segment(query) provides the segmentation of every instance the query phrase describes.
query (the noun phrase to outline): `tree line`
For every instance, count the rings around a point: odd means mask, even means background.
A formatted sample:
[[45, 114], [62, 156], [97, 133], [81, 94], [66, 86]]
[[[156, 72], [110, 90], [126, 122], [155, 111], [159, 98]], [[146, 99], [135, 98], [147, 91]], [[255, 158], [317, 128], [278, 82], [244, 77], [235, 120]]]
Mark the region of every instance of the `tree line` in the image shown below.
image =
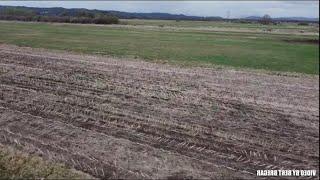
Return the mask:
[[66, 11], [61, 13], [57, 15], [53, 15], [39, 14], [31, 10], [26, 8], [10, 7], [8, 7], [0, 9], [0, 20], [10, 20], [27, 21], [48, 22], [72, 23], [91, 24], [116, 24], [120, 23], [118, 18], [114, 16], [101, 13], [94, 13], [83, 10], [80, 10], [74, 14], [71, 14]]

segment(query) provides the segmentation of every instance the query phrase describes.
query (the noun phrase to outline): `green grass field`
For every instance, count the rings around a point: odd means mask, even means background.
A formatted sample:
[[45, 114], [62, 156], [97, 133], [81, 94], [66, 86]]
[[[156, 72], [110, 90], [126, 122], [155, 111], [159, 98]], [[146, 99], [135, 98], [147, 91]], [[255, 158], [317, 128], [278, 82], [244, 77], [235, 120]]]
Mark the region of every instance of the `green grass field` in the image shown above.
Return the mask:
[[244, 68], [264, 69], [275, 71], [296, 72], [312, 74], [319, 74], [319, 52], [318, 45], [298, 42], [288, 42], [285, 40], [290, 40], [319, 39], [319, 36], [285, 35], [265, 33], [219, 32], [183, 30], [176, 31], [172, 30], [133, 28], [128, 28], [109, 26], [75, 25], [67, 24], [25, 23], [19, 22], [0, 22], [0, 43], [12, 44], [31, 47], [64, 50], [93, 54], [100, 54], [121, 57], [140, 58], [154, 62], [166, 62], [179, 65], [203, 66], [222, 65]]
[[186, 21], [164, 20], [152, 20], [130, 19], [121, 19], [120, 24], [129, 25], [142, 25], [159, 26], [180, 27], [210, 27], [231, 28], [236, 28], [255, 29], [268, 28], [277, 29], [298, 30], [303, 30], [306, 32], [319, 32], [318, 27], [314, 26], [300, 26], [296, 23], [283, 23], [276, 25], [264, 25], [257, 23], [238, 23], [219, 21]]

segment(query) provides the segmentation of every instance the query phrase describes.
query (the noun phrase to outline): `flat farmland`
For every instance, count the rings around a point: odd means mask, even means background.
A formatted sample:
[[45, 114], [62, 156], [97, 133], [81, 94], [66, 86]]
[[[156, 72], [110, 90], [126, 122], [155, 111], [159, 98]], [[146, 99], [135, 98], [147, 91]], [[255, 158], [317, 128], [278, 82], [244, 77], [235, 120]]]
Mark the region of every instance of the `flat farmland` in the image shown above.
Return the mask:
[[[224, 66], [230, 66], [238, 68], [262, 69], [271, 71], [294, 72], [313, 74], [319, 74], [319, 34], [318, 27], [307, 26], [307, 27], [291, 24], [287, 25], [273, 25], [267, 26], [230, 23], [190, 22], [160, 21], [126, 21], [122, 20], [121, 22], [129, 25], [109, 25], [101, 26], [40, 23], [0, 22], [0, 43], [4, 43], [37, 48], [44, 48], [84, 53], [106, 55], [117, 57], [123, 57], [141, 59], [152, 62], [167, 63], [182, 66], [203, 67]], [[272, 32], [265, 32], [266, 29], [272, 29]], [[164, 28], [158, 26], [164, 24]]]
[[221, 21], [187, 21], [183, 20], [179, 21], [173, 20], [153, 20], [133, 19], [121, 19], [119, 23], [124, 25], [143, 26], [150, 26], [173, 27], [196, 28], [202, 27], [205, 28], [219, 28], [229, 28], [233, 30], [238, 29], [247, 30], [251, 29], [252, 30], [257, 30], [257, 31], [265, 29], [271, 29], [284, 33], [294, 33], [292, 32], [298, 33], [302, 31], [304, 31], [304, 33], [319, 33], [319, 31], [318, 26], [314, 25], [315, 26], [302, 26], [297, 24], [299, 23], [287, 23], [273, 24], [265, 25], [258, 23], [241, 23]]
[[[63, 163], [70, 167], [89, 174], [97, 178], [128, 178], [132, 179], [173, 178], [249, 179], [256, 178], [256, 169], [319, 169], [319, 75], [311, 75], [279, 73], [275, 74], [256, 71], [224, 68], [182, 67], [122, 58], [117, 58], [95, 55], [81, 55], [77, 53], [20, 47], [2, 44], [0, 50], [0, 144], [15, 147], [22, 151], [41, 156], [51, 161]], [[75, 32], [74, 26], [59, 26], [43, 24], [35, 25], [15, 23], [9, 25], [18, 27], [9, 32], [5, 27], [10, 23], [1, 23], [1, 42], [58, 49], [86, 51], [109, 49], [100, 45], [103, 39], [90, 49], [94, 42], [85, 38], [93, 36], [87, 35], [83, 29], [83, 36], [77, 36], [79, 42], [68, 45]], [[286, 45], [288, 49], [317, 52], [313, 50], [314, 45], [293, 45], [280, 41], [276, 43], [278, 49]], [[95, 29], [100, 34], [100, 27], [85, 27], [91, 30]], [[81, 42], [86, 42], [90, 44], [85, 50]], [[303, 54], [315, 60], [313, 54]], [[71, 35], [63, 38], [69, 30]], [[133, 44], [144, 40], [137, 40]], [[293, 67], [301, 68], [297, 64]], [[43, 42], [44, 35], [47, 40]], [[48, 36], [49, 31], [53, 36]], [[112, 48], [111, 42], [108, 47]]]

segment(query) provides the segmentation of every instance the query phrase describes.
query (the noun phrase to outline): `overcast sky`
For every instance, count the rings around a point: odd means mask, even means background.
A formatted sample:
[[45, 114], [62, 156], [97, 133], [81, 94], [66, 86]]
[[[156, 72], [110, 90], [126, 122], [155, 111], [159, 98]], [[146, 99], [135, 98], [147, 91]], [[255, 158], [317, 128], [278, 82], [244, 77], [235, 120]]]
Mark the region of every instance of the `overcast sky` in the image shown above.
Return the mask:
[[0, 1], [0, 5], [16, 5], [21, 6], [44, 7], [54, 7], [77, 8], [97, 9], [104, 10], [114, 10], [130, 12], [163, 12], [177, 14], [204, 16], [217, 16], [226, 17], [229, 10], [230, 14], [230, 18], [234, 18], [250, 16], [261, 16], [265, 14], [269, 14], [273, 17], [319, 17], [319, 1], [89, 1], [18, 1]]

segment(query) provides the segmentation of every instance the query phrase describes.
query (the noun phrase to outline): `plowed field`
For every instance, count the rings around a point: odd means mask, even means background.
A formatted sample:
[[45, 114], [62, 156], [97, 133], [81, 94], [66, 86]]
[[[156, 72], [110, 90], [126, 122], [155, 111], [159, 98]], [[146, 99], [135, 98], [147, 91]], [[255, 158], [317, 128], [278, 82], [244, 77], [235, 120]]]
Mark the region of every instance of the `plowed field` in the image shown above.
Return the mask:
[[58, 52], [4, 45], [0, 45], [0, 144], [17, 147], [23, 151], [36, 154], [52, 161], [60, 162], [98, 178], [173, 178], [177, 177], [196, 178], [256, 178], [256, 170], [265, 169], [319, 169], [319, 76], [311, 76], [295, 74], [282, 74], [228, 69], [181, 68], [172, 66], [98, 56], [81, 55], [64, 52]]

